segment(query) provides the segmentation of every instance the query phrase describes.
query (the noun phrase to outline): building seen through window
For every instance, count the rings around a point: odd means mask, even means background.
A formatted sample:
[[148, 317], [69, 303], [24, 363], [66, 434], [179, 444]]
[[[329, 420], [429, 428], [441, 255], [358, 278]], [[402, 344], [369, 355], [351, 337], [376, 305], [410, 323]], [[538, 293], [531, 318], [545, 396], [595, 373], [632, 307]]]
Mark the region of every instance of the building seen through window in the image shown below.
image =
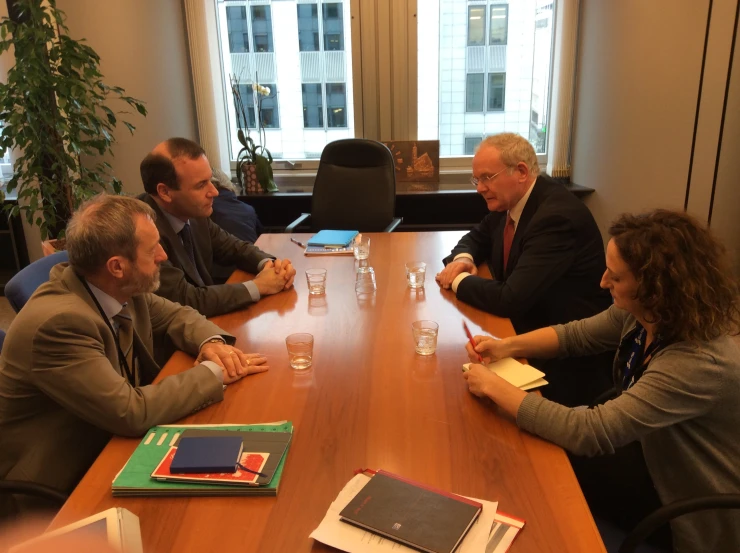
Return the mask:
[[501, 132], [515, 132], [527, 137], [539, 153], [545, 153], [546, 145], [554, 7], [552, 0], [428, 0], [418, 3], [418, 139], [440, 139], [440, 153], [441, 157], [471, 155], [482, 137]]
[[[257, 129], [257, 100], [261, 100], [262, 124], [265, 130], [267, 148], [287, 159], [317, 158], [328, 142], [354, 136], [354, 117], [350, 30], [349, 1], [299, 0], [217, 0], [224, 83], [230, 91], [229, 76], [234, 75], [239, 81], [250, 129]], [[241, 148], [236, 135], [236, 121], [232, 97], [227, 95], [232, 160]], [[258, 98], [252, 94], [252, 84], [256, 82], [270, 89], [270, 95]]]

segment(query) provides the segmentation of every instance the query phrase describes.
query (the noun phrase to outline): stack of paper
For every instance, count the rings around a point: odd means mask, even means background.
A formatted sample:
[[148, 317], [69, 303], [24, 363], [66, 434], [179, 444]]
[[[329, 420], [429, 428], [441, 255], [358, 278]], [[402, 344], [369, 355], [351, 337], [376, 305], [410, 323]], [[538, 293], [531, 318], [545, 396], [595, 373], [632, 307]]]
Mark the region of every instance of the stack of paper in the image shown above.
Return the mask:
[[[143, 439], [129, 460], [113, 481], [112, 492], [114, 496], [140, 496], [163, 495], [203, 496], [222, 495], [276, 495], [284, 466], [292, 435], [293, 427], [292, 423], [284, 421], [277, 423], [271, 423], [260, 425], [170, 425], [153, 427]], [[266, 461], [259, 471], [267, 476], [257, 478], [257, 485], [245, 486], [236, 486], [237, 482], [217, 482], [213, 478], [207, 483], [161, 481], [156, 471], [167, 455], [172, 453], [172, 448], [177, 446], [178, 440], [186, 431], [189, 435], [200, 436], [214, 432], [242, 436], [247, 452], [256, 451], [268, 453]]]
[[[523, 390], [528, 390], [540, 387], [549, 383], [544, 379], [545, 374], [532, 366], [523, 364], [512, 358], [505, 358], [486, 365], [490, 370], [511, 384], [518, 387]], [[469, 370], [470, 363], [463, 364], [463, 371]]]

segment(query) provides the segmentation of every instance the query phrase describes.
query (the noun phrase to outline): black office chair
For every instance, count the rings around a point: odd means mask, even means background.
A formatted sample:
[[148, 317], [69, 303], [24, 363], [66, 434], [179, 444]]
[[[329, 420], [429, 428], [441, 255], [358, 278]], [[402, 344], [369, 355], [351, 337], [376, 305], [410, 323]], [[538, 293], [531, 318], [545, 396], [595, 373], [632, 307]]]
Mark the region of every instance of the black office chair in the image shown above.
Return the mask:
[[323, 229], [356, 230], [363, 232], [392, 232], [401, 222], [402, 218], [394, 218], [396, 193], [394, 160], [388, 148], [379, 142], [363, 139], [344, 139], [327, 144], [322, 153], [313, 189], [311, 213], [304, 213], [285, 228], [285, 232], [295, 232], [298, 226], [308, 223], [312, 232]]
[[[4, 480], [0, 480], [0, 494], [13, 495], [18, 494], [31, 496], [44, 499], [55, 505], [61, 506], [68, 498], [66, 494], [47, 486], [31, 482]], [[1, 353], [6, 333], [0, 329], [0, 353]]]
[[740, 509], [740, 494], [713, 494], [695, 498], [677, 501], [659, 508], [646, 517], [627, 535], [619, 549], [619, 553], [633, 553], [639, 544], [649, 536], [657, 529], [671, 520], [683, 515], [699, 511], [714, 509]]

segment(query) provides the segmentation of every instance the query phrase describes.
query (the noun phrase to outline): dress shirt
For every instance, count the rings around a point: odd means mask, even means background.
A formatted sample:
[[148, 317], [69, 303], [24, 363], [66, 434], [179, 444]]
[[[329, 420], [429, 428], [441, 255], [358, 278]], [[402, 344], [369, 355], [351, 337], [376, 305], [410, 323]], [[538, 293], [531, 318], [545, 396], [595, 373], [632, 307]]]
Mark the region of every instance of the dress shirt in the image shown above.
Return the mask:
[[[522, 198], [507, 212], [514, 222], [515, 231], [517, 227], [527, 201], [534, 187], [536, 180], [536, 176], [535, 178]], [[466, 277], [472, 274], [467, 272], [462, 272], [454, 279], [451, 288], [456, 293], [459, 283]], [[460, 253], [452, 261], [462, 258], [466, 258], [474, 261], [473, 256], [467, 253]]]
[[[88, 282], [91, 291], [99, 303], [116, 333], [118, 330], [118, 323], [112, 318], [121, 311], [126, 304], [122, 304], [117, 300], [92, 284]], [[202, 361], [201, 363], [210, 369], [223, 385], [223, 376], [222, 369], [217, 363], [210, 361]], [[199, 349], [208, 341], [215, 338], [223, 338], [219, 335], [215, 335], [206, 339], [200, 344]]]
[[[185, 222], [162, 209], [161, 211], [167, 219], [174, 231], [179, 237], [180, 232], [187, 223], [189, 226], [189, 221]], [[242, 283], [247, 289], [251, 297], [253, 302], [259, 301], [261, 297], [258, 287], [253, 281], [250, 281]], [[258, 263], [258, 271], [262, 270], [263, 266], [271, 259], [264, 259]]]

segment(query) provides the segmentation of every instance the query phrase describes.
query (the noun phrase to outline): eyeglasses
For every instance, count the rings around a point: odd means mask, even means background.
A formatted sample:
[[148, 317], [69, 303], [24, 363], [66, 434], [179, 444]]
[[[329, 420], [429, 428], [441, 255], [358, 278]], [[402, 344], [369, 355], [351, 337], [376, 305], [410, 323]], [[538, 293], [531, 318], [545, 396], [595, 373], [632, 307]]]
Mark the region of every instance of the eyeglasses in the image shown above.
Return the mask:
[[488, 176], [484, 176], [480, 178], [473, 177], [469, 180], [470, 184], [477, 188], [479, 183], [485, 186], [491, 182], [499, 175], [508, 169], [506, 166], [505, 168], [498, 172], [492, 175]]

